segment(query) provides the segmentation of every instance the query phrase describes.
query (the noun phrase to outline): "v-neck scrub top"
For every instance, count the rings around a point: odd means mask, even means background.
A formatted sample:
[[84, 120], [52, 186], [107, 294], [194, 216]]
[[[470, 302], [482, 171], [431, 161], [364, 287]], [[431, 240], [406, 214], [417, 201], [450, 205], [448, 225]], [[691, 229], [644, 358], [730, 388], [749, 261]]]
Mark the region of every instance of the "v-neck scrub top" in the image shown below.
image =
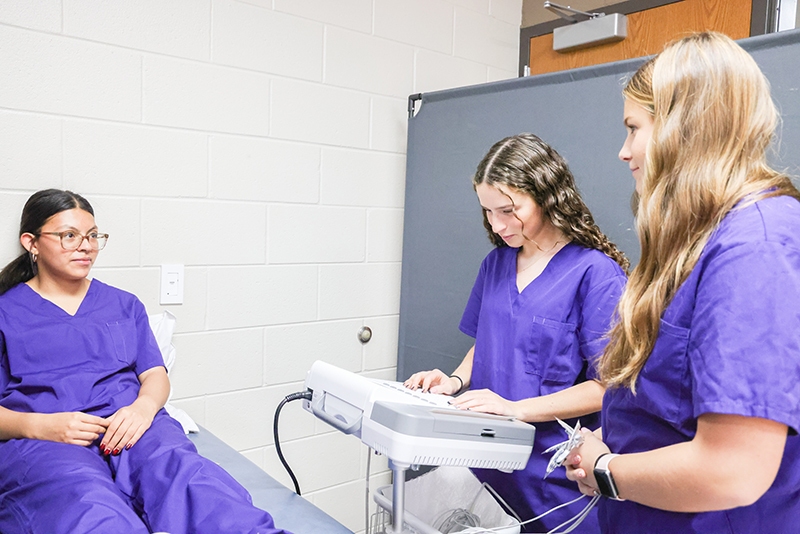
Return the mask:
[[139, 388], [138, 375], [151, 368], [163, 365], [163, 360], [149, 325], [144, 305], [133, 295], [93, 279], [84, 299], [74, 316], [39, 295], [26, 284], [18, 284], [0, 297], [0, 406], [19, 412], [51, 413], [70, 411], [79, 411], [106, 418], [137, 399]]
[[[599, 518], [603, 533], [726, 534], [787, 533], [800, 531], [800, 439], [796, 434], [800, 426], [800, 203], [788, 196], [767, 198], [732, 210], [711, 236], [696, 265], [663, 314], [655, 346], [639, 376], [635, 397], [628, 388], [609, 389], [604, 396], [602, 415], [603, 439], [613, 453], [638, 453], [692, 440], [696, 433], [698, 416], [708, 413], [729, 414], [768, 419], [787, 425], [790, 430], [779, 471], [771, 488], [753, 505], [706, 513], [678, 513], [662, 511], [635, 503], [601, 500]], [[708, 466], [706, 476], [712, 477], [717, 469], [736, 469], [735, 465], [718, 464]]]
[[[100, 438], [88, 446], [32, 439], [0, 440], [0, 531], [6, 534], [87, 534], [95, 532], [197, 534], [239, 533], [288, 534], [275, 528], [270, 514], [253, 506], [249, 493], [216, 463], [201, 457], [178, 423], [161, 409], [136, 444], [118, 455], [105, 456], [99, 449]], [[143, 305], [135, 296], [94, 279], [74, 317], [21, 283], [0, 296], [0, 405], [13, 411], [38, 413], [83, 412], [106, 418], [136, 400], [140, 389], [138, 375], [163, 363]]]
[[[602, 252], [570, 243], [563, 247], [550, 261], [542, 273], [520, 292], [517, 287], [517, 248], [501, 247], [489, 253], [482, 264], [460, 324], [461, 331], [475, 339], [470, 389], [488, 389], [509, 400], [515, 401], [554, 393], [596, 376], [595, 361], [607, 343], [605, 335], [610, 327], [615, 308], [627, 279], [619, 265]], [[544, 450], [567, 438], [557, 422], [537, 423], [533, 452], [525, 469], [508, 474], [493, 470], [474, 470], [480, 480], [490, 483], [524, 521], [580, 496], [575, 484], [567, 480], [564, 468], [559, 468], [543, 480], [550, 455], [543, 455]], [[551, 529], [580, 511], [587, 502], [580, 502], [545, 517], [535, 528]], [[597, 532], [596, 516], [593, 512], [575, 532]], [[593, 429], [599, 426], [599, 416], [595, 414], [580, 418], [581, 425]]]

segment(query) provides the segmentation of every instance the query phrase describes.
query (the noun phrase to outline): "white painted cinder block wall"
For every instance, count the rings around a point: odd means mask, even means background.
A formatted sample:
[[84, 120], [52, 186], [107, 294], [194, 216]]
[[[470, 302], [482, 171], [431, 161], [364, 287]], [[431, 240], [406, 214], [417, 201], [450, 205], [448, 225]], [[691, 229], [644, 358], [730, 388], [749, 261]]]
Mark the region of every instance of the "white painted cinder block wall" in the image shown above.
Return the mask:
[[[317, 358], [368, 376], [394, 378], [396, 364], [403, 216], [407, 95], [509, 78], [516, 74], [522, 0], [3, 0], [0, 9], [0, 260], [4, 264], [18, 254], [17, 233], [22, 204], [33, 191], [50, 187], [67, 188], [85, 195], [95, 206], [99, 227], [112, 237], [100, 256], [93, 276], [137, 294], [152, 314], [166, 308], [178, 317], [177, 362], [172, 374], [176, 405], [279, 480], [291, 485], [276, 456], [272, 435], [273, 409], [286, 394], [301, 390], [306, 371]], [[281, 417], [281, 440], [307, 497], [354, 531], [363, 530], [366, 451], [357, 440], [342, 435], [301, 410], [299, 401], [288, 405]], [[183, 305], [158, 306], [160, 263], [185, 264], [185, 296]], [[389, 483], [385, 461], [373, 461], [373, 484]], [[374, 339], [362, 348], [355, 333], [365, 323], [374, 330]]]

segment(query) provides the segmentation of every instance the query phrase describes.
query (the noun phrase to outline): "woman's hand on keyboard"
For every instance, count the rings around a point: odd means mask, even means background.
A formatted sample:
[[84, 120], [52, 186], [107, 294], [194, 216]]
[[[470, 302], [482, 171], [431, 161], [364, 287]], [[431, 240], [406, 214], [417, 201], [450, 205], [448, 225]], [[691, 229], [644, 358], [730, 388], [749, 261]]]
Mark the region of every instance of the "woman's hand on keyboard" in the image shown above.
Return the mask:
[[468, 391], [450, 401], [451, 405], [456, 408], [478, 412], [509, 416], [522, 420], [523, 416], [518, 403], [506, 399], [488, 389]]
[[413, 390], [420, 389], [425, 392], [448, 395], [452, 395], [459, 391], [461, 387], [460, 381], [456, 378], [450, 377], [438, 369], [416, 373], [404, 382], [404, 386]]

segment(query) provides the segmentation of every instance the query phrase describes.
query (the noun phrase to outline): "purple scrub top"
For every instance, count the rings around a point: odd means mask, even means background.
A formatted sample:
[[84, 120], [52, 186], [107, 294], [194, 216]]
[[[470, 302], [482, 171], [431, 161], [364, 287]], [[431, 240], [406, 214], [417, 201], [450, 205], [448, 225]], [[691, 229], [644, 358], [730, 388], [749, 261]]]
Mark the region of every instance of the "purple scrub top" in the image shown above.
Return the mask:
[[19, 412], [51, 413], [69, 411], [80, 411], [106, 418], [136, 400], [139, 389], [138, 374], [164, 363], [150, 327], [144, 305], [133, 295], [93, 279], [86, 295], [74, 317], [42, 297], [25, 284], [19, 284], [0, 296], [0, 406]]
[[632, 453], [651, 450], [693, 439], [699, 416], [705, 413], [731, 414], [769, 419], [785, 424], [790, 428], [780, 469], [772, 487], [753, 505], [724, 511], [694, 514], [666, 512], [630, 502], [601, 501], [599, 516], [603, 533], [708, 533], [745, 534], [800, 531], [800, 444], [796, 432], [800, 425], [800, 203], [786, 196], [766, 199], [736, 208], [727, 215], [705, 246], [700, 259], [663, 314], [655, 347], [638, 378], [635, 397], [627, 387], [606, 391], [602, 413], [603, 439], [613, 453]]
[[[200, 456], [177, 422], [161, 410], [138, 442], [119, 456], [104, 456], [98, 451], [99, 441], [86, 447], [48, 441], [17, 439], [0, 442], [0, 529], [4, 532], [145, 532], [149, 531], [188, 532], [258, 532], [282, 534], [283, 530], [275, 529], [271, 515], [254, 507], [247, 491], [213, 462]], [[44, 413], [78, 411], [106, 417], [133, 403], [140, 391], [139, 374], [164, 364], [142, 303], [133, 295], [94, 280], [74, 317], [21, 283], [0, 297], [0, 405], [15, 411]]]
[[[519, 400], [554, 393], [596, 376], [595, 361], [607, 342], [604, 336], [609, 328], [616, 306], [627, 279], [619, 265], [602, 252], [570, 243], [561, 249], [551, 260], [542, 273], [520, 292], [517, 288], [516, 260], [518, 248], [503, 247], [492, 250], [483, 261], [460, 325], [461, 332], [476, 338], [470, 389], [489, 389], [509, 400]], [[574, 483], [567, 480], [562, 467], [542, 481], [550, 455], [542, 455], [545, 449], [567, 438], [557, 422], [537, 423], [534, 448], [526, 469], [507, 474], [492, 470], [474, 470], [479, 478], [490, 483], [525, 520], [580, 496]], [[554, 513], [541, 523], [551, 529], [581, 510], [587, 502], [580, 501], [571, 507]], [[596, 518], [593, 513], [576, 532], [597, 532]], [[582, 425], [593, 429], [599, 426], [599, 416], [595, 414], [579, 418]]]

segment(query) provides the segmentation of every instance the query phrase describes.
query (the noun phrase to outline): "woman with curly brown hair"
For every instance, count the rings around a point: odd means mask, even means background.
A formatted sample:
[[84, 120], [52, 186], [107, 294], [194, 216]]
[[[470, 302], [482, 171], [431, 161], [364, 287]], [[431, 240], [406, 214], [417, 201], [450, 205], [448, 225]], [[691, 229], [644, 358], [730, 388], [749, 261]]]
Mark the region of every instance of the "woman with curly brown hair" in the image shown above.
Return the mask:
[[[472, 389], [453, 399], [452, 404], [463, 409], [506, 415], [537, 425], [535, 445], [526, 469], [509, 474], [491, 470], [475, 470], [477, 477], [491, 485], [524, 521], [580, 495], [559, 469], [543, 482], [548, 459], [542, 452], [565, 438], [555, 417], [575, 423], [577, 416], [585, 426], [596, 427], [604, 389], [596, 380], [595, 360], [606, 344], [605, 335], [626, 280], [627, 259], [600, 231], [577, 191], [575, 181], [562, 156], [533, 134], [520, 134], [497, 142], [478, 165], [473, 184], [483, 210], [484, 224], [495, 249], [484, 259], [459, 328], [476, 342], [452, 376], [436, 370], [413, 374], [406, 386], [455, 396], [468, 386]], [[528, 532], [547, 531], [576, 514], [584, 505], [577, 503], [525, 527]], [[596, 516], [591, 516], [575, 532], [597, 532]]]

